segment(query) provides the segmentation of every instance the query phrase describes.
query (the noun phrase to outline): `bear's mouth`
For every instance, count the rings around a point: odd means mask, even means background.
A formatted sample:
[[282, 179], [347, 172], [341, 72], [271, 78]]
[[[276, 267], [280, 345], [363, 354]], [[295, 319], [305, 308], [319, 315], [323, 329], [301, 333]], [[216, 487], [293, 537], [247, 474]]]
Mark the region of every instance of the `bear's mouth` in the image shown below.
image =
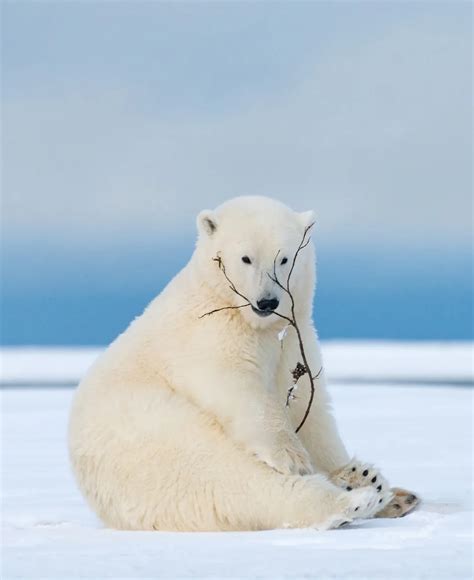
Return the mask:
[[265, 311], [261, 310], [258, 309], [253, 306], [252, 305], [252, 309], [258, 316], [262, 317], [266, 317], [272, 314], [273, 314], [274, 311], [270, 310]]

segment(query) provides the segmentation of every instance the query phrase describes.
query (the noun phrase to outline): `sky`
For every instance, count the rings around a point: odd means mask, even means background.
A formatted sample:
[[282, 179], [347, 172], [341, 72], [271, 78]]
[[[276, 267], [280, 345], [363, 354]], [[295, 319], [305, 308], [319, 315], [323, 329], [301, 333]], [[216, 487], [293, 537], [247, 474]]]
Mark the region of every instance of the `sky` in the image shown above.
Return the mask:
[[196, 214], [238, 194], [270, 195], [301, 211], [311, 209], [316, 212], [319, 279], [314, 315], [322, 338], [472, 339], [472, 8], [469, 2], [28, 2], [2, 3], [2, 233], [3, 274], [2, 343], [7, 344], [104, 344], [110, 342], [188, 260], [194, 246]]

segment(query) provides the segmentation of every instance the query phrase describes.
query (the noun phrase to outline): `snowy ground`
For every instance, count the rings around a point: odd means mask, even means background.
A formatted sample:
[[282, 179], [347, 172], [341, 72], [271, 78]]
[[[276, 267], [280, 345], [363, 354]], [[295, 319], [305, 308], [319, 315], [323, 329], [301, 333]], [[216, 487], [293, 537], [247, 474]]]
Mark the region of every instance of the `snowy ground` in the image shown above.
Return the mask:
[[[379, 465], [392, 484], [415, 490], [425, 500], [418, 511], [400, 520], [370, 520], [339, 530], [320, 533], [310, 530], [279, 530], [256, 533], [191, 534], [124, 532], [104, 529], [90, 512], [77, 491], [69, 469], [65, 443], [68, 410], [73, 392], [66, 388], [5, 388], [2, 393], [2, 579], [17, 578], [200, 578], [308, 578], [445, 579], [472, 578], [472, 390], [467, 386], [472, 379], [472, 346], [361, 345], [339, 344], [325, 348], [327, 371], [334, 381], [332, 391], [340, 426], [352, 452]], [[30, 351], [7, 350], [2, 353], [2, 379], [4, 384], [60, 384], [74, 381], [94, 356], [94, 351]]]

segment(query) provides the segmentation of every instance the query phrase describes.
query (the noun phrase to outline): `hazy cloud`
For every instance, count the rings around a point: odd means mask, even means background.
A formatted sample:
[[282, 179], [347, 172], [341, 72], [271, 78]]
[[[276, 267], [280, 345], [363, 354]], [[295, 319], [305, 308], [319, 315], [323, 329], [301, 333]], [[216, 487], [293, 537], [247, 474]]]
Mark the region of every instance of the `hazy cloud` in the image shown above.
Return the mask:
[[[142, 4], [115, 13], [110, 44], [98, 42], [104, 9], [81, 3], [73, 9], [81, 18], [67, 15], [69, 27], [35, 58], [35, 29], [18, 54], [13, 54], [13, 37], [23, 15], [12, 12], [7, 42], [3, 118], [3, 203], [6, 240], [44, 237], [85, 243], [120, 237], [154, 236], [194, 228], [194, 215], [204, 207], [211, 207], [232, 196], [242, 194], [272, 195], [299, 209], [314, 208], [319, 216], [320, 235], [337, 244], [347, 240], [395, 244], [468, 245], [471, 232], [471, 69], [470, 5], [404, 4], [384, 12], [371, 3], [356, 8], [344, 3], [337, 13], [303, 3], [285, 29], [285, 11], [272, 5], [275, 28], [270, 27], [258, 7], [250, 26], [244, 9], [224, 10], [208, 4], [173, 11], [153, 4], [161, 18], [155, 41]], [[82, 47], [79, 51], [68, 50], [62, 60], [54, 51], [68, 45], [68, 31]], [[44, 39], [51, 20], [39, 21]], [[173, 32], [179, 33], [179, 46], [174, 39]]]

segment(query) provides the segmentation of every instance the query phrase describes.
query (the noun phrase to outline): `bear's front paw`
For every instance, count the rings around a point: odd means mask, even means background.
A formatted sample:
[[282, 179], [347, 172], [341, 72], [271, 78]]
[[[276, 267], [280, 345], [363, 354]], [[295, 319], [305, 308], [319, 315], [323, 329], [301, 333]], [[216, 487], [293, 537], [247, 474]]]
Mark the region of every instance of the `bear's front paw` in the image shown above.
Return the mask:
[[271, 449], [256, 450], [256, 456], [261, 460], [280, 473], [287, 475], [293, 474], [306, 475], [314, 473], [314, 469], [311, 462], [309, 455], [300, 442], [296, 437], [281, 435], [278, 439], [277, 444]]
[[382, 510], [390, 501], [393, 496], [387, 481], [381, 474], [378, 469], [371, 465], [352, 460], [349, 464], [338, 470], [330, 475], [330, 480], [336, 485], [343, 488], [347, 491], [354, 489], [368, 486], [372, 486], [378, 494], [378, 510]]

